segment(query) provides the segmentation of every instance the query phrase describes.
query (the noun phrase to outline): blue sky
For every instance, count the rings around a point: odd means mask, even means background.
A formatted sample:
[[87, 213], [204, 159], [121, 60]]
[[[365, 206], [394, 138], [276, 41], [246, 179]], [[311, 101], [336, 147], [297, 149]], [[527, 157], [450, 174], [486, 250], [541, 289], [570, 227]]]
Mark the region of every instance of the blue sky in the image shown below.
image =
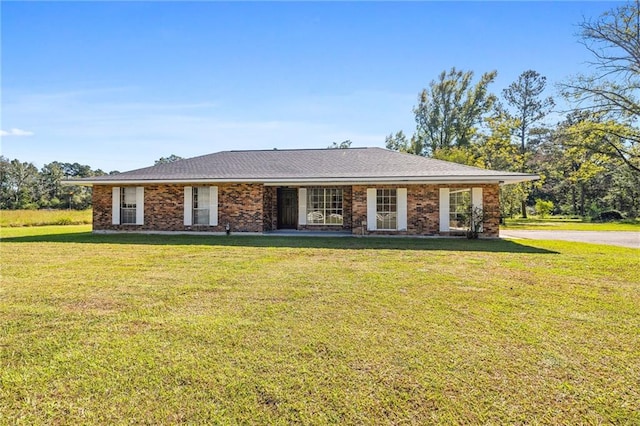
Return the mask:
[[410, 136], [415, 126], [412, 110], [419, 92], [443, 70], [454, 67], [479, 74], [496, 69], [499, 76], [490, 89], [497, 94], [527, 69], [533, 69], [548, 77], [550, 95], [554, 94], [553, 85], [574, 74], [588, 72], [589, 55], [576, 36], [578, 23], [621, 4], [612, 2], [319, 2], [1, 2], [1, 102], [2, 156], [33, 162], [39, 167], [52, 161], [77, 162], [108, 171], [123, 171], [150, 165], [158, 158], [172, 154], [188, 157], [230, 149], [321, 148], [350, 138], [355, 146], [384, 146], [384, 136], [402, 129]]

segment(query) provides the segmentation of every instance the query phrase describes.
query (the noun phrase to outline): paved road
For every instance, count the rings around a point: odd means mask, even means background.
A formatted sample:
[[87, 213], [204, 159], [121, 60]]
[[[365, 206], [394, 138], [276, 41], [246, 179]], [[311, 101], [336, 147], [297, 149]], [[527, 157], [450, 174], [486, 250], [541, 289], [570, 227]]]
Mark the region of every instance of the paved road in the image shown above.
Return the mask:
[[606, 231], [559, 231], [551, 230], [547, 231], [541, 230], [500, 230], [500, 238], [514, 238], [544, 240], [558, 240], [582, 242], [612, 245], [635, 248], [640, 248], [640, 232]]

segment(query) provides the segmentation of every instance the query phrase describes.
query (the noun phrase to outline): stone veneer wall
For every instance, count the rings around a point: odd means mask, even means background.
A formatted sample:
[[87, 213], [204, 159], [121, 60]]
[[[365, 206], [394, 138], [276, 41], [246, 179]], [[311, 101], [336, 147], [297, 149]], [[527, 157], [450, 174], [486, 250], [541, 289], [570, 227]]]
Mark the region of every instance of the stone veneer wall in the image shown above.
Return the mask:
[[260, 232], [264, 231], [263, 214], [263, 208], [264, 186], [260, 184], [218, 184], [218, 226], [200, 225], [184, 226], [184, 185], [144, 185], [144, 225], [112, 225], [112, 186], [102, 185], [95, 185], [93, 189], [93, 230], [139, 231], [199, 231], [224, 232], [227, 223], [230, 227], [232, 232]]
[[355, 225], [351, 232], [357, 235], [365, 234], [392, 235], [437, 235], [441, 234], [439, 230], [440, 225], [439, 212], [439, 188], [461, 189], [460, 188], [483, 188], [483, 207], [487, 215], [486, 219], [483, 224], [483, 237], [499, 237], [499, 186], [495, 184], [471, 184], [469, 185], [376, 185], [375, 188], [388, 188], [392, 189], [407, 188], [407, 231], [400, 232], [386, 231], [367, 231], [361, 224], [367, 220], [367, 188], [373, 186], [353, 185], [353, 221]]

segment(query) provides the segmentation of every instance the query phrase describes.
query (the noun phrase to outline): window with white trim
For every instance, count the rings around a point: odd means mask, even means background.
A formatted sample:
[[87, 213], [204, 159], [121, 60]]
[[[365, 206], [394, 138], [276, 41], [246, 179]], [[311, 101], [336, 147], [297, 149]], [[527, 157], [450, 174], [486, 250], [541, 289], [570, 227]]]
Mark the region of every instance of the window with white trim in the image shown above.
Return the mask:
[[342, 188], [307, 188], [307, 195], [306, 216], [308, 225], [343, 225], [343, 192]]
[[468, 226], [467, 221], [471, 208], [471, 188], [465, 188], [463, 189], [451, 189], [449, 193], [449, 228], [452, 230], [465, 230]]
[[377, 189], [376, 194], [376, 230], [395, 230], [398, 228], [397, 213], [397, 189]]
[[209, 187], [193, 187], [192, 191], [193, 221], [193, 225], [210, 225], [210, 191]]
[[136, 200], [137, 198], [136, 187], [122, 187], [120, 193], [121, 197], [120, 204], [120, 224], [136, 224], [137, 201]]

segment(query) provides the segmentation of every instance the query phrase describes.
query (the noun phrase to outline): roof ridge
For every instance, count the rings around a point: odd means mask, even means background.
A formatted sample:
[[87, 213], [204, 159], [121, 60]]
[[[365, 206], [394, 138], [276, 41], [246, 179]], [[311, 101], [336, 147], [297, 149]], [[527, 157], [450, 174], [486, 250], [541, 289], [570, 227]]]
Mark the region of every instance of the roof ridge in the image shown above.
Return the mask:
[[260, 149], [254, 150], [250, 149], [246, 150], [236, 150], [220, 151], [223, 152], [272, 152], [276, 151], [280, 152], [287, 151], [323, 151], [334, 150], [338, 151], [343, 150], [349, 150], [372, 149], [384, 149], [377, 147], [360, 147], [338, 148], [332, 148], [326, 147], [328, 148], [287, 148], [279, 149], [281, 148], [265, 149]]

